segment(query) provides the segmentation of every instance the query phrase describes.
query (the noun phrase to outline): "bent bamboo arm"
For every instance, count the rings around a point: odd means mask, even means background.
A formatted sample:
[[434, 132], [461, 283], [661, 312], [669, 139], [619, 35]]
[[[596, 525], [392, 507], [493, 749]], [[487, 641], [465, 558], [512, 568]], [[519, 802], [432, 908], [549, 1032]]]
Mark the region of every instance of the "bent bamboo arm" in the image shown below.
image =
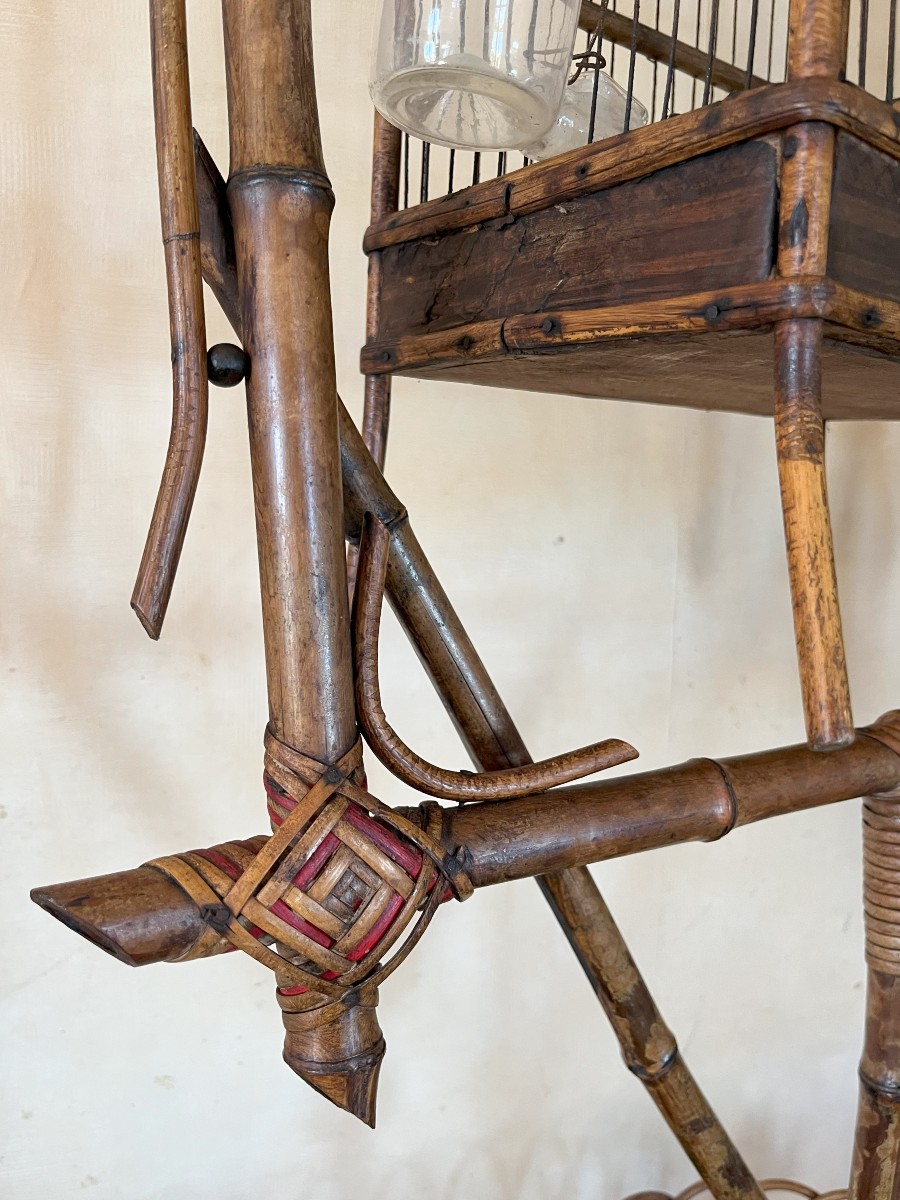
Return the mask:
[[131, 602], [132, 607], [151, 638], [159, 638], [170, 597], [201, 470], [208, 421], [208, 384], [199, 219], [190, 105], [185, 0], [150, 0], [154, 101], [162, 230], [165, 251], [173, 372], [173, 419], [163, 474]]
[[609, 739], [553, 758], [504, 770], [473, 774], [447, 770], [433, 765], [410, 749], [388, 723], [382, 706], [378, 670], [380, 620], [391, 542], [390, 530], [369, 511], [365, 518], [359, 553], [354, 612], [355, 691], [359, 724], [368, 744], [380, 761], [407, 785], [430, 796], [459, 802], [496, 801], [539, 793], [636, 758], [639, 754], [632, 746], [618, 739]]

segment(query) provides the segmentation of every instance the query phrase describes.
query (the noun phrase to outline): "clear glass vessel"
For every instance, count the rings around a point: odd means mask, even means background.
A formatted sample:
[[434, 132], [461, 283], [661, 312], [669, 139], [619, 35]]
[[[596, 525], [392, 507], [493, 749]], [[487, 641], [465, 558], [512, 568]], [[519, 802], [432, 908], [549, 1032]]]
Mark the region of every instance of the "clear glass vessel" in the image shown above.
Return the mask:
[[518, 150], [543, 138], [556, 120], [570, 72], [580, 0], [380, 0], [371, 62], [370, 91], [375, 106], [391, 122], [417, 138], [459, 149]]
[[[583, 73], [566, 89], [558, 119], [545, 136], [523, 151], [531, 160], [540, 161], [572, 149], [588, 144], [595, 72], [591, 69]], [[593, 140], [597, 141], [624, 132], [627, 101], [627, 92], [602, 69], [599, 73]], [[629, 130], [648, 124], [648, 113], [646, 107], [633, 95], [629, 117]]]

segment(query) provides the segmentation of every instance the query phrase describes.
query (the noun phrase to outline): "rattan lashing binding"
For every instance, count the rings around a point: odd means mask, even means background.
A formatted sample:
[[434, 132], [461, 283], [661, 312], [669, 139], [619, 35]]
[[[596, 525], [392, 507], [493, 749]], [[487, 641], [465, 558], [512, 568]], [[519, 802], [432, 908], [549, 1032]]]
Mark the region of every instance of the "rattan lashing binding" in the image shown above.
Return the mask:
[[[439, 904], [451, 894], [464, 901], [474, 890], [464, 868], [464, 851], [449, 856], [429, 832], [381, 803], [364, 788], [361, 740], [335, 764], [325, 765], [298, 753], [266, 731], [265, 778], [273, 836], [155, 859], [148, 864], [168, 875], [194, 899], [207, 921], [208, 930], [185, 957], [197, 957], [239, 948], [276, 973], [279, 999], [287, 1028], [307, 1028], [331, 1020], [345, 1008], [374, 1003], [375, 989], [404, 959], [425, 930]], [[390, 960], [381, 960], [408, 929], [406, 940]]]

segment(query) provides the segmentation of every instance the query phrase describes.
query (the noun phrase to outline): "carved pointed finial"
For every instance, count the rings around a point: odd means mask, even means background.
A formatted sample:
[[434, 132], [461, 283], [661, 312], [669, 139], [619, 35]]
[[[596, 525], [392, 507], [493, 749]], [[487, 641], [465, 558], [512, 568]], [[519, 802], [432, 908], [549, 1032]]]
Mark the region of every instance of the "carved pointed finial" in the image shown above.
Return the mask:
[[287, 1031], [283, 1056], [288, 1065], [314, 1089], [338, 1106], [374, 1129], [375, 1121], [378, 1078], [386, 1047], [374, 1006], [361, 1005], [343, 1011], [333, 1020], [309, 1029], [292, 1029], [290, 1023], [291, 1013], [284, 1014]]
[[375, 1127], [376, 1115], [377, 1085], [384, 1049], [382, 1044], [382, 1051], [367, 1066], [356, 1062], [328, 1064], [313, 1064], [290, 1059], [285, 1054], [285, 1059], [296, 1073], [318, 1092], [339, 1107], [352, 1114], [371, 1128]]

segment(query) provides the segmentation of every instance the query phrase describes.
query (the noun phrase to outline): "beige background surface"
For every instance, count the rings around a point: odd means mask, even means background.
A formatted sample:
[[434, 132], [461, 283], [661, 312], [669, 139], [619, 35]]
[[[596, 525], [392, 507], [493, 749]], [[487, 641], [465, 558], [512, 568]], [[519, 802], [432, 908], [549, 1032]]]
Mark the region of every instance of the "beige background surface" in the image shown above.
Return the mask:
[[[377, 1198], [449, 1200], [614, 1200], [641, 1186], [684, 1187], [693, 1176], [641, 1089], [622, 1069], [611, 1034], [546, 906], [530, 881], [480, 893], [471, 904], [443, 912], [420, 950], [383, 991], [382, 1021], [389, 1044], [374, 1134], [308, 1091], [280, 1062], [281, 1024], [267, 973], [239, 958], [132, 972], [82, 943], [27, 902], [29, 886], [135, 865], [153, 855], [263, 830], [259, 751], [266, 708], [245, 425], [240, 392], [214, 392], [207, 462], [163, 641], [148, 642], [127, 605], [168, 435], [169, 373], [163, 264], [159, 243], [145, 4], [3, 3], [0, 7], [0, 251], [2, 258], [2, 712], [3, 1054], [0, 1194], [19, 1200], [182, 1200]], [[802, 737], [771, 429], [754, 419], [400, 382], [388, 474], [532, 748], [539, 756], [612, 734], [635, 742], [645, 767], [787, 743]], [[741, 830], [717, 847], [691, 846], [607, 865], [596, 873], [693, 1069], [755, 1168], [833, 1188], [846, 1180], [863, 1005], [858, 804]], [[856, 714], [863, 723], [898, 702], [899, 430], [875, 424], [832, 431], [831, 486]], [[341, 391], [358, 413], [370, 127], [366, 88], [369, 0], [321, 0], [315, 5], [326, 156], [338, 197], [332, 246]], [[403, 735], [437, 761], [462, 766], [462, 752], [412, 653], [390, 623], [382, 655], [387, 707]], [[226, 139], [217, 0], [191, 0], [194, 119], [224, 168]], [[389, 802], [409, 800], [375, 765], [371, 785]], [[209, 316], [213, 338], [227, 334], [219, 314]]]

